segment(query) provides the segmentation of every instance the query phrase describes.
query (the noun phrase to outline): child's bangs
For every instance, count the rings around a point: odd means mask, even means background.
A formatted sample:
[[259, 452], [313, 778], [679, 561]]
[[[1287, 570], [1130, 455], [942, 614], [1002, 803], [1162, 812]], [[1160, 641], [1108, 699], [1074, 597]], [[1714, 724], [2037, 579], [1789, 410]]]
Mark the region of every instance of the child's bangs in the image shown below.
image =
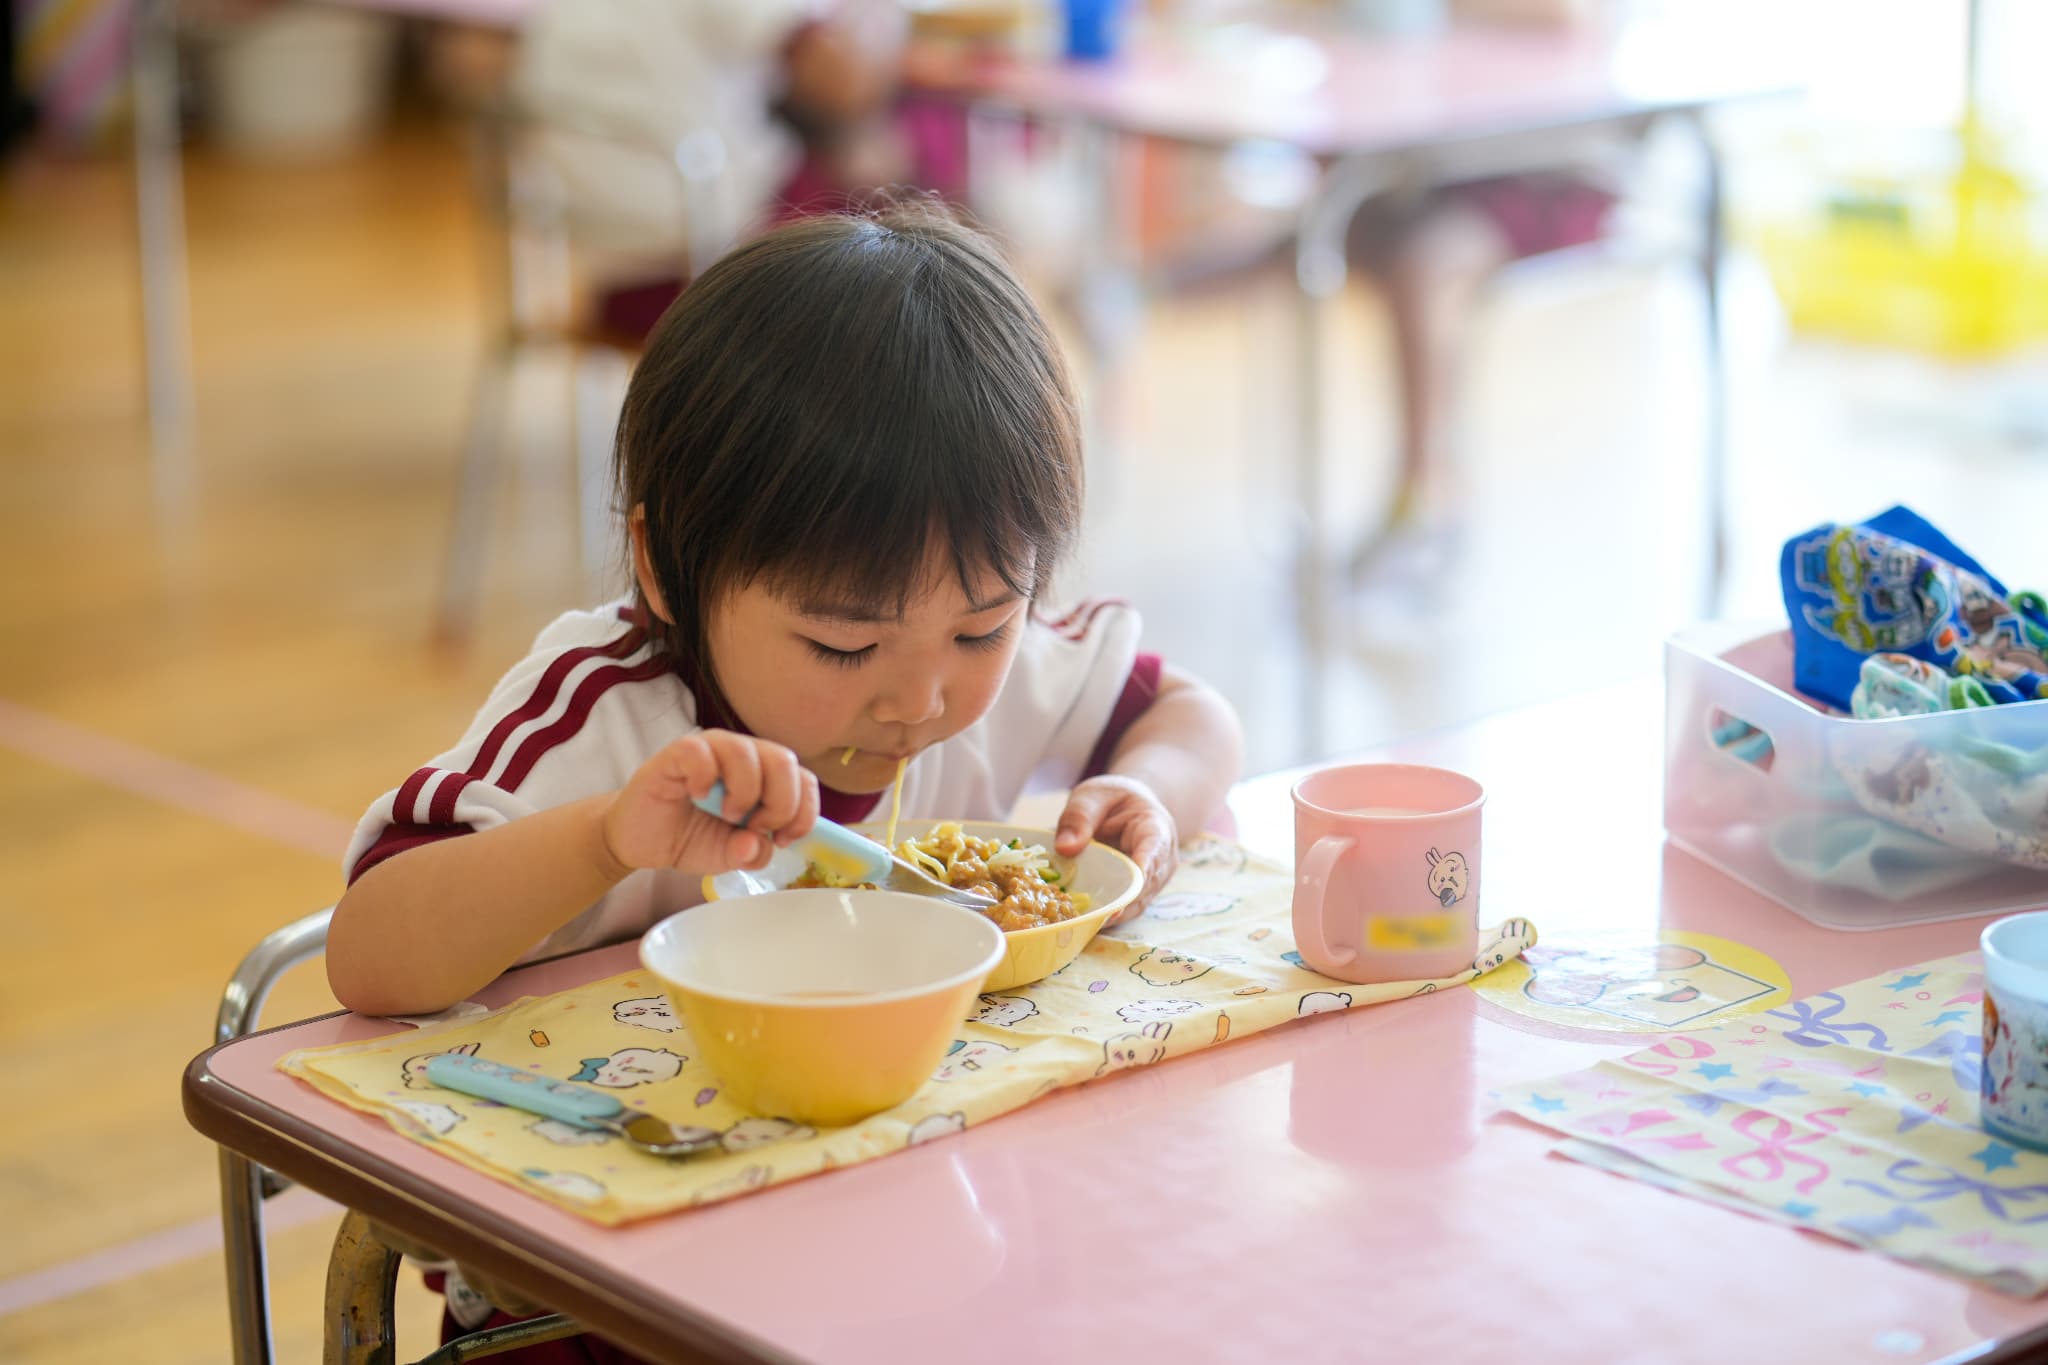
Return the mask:
[[868, 219], [821, 219], [779, 230], [729, 254], [690, 287], [657, 331], [637, 371], [620, 428], [621, 486], [627, 507], [646, 507], [652, 572], [679, 615], [676, 649], [702, 649], [701, 623], [720, 595], [751, 583], [770, 588], [803, 608], [859, 618], [895, 619], [951, 571], [971, 603], [1036, 592], [1061, 559], [1080, 521], [1082, 475], [1075, 407], [1056, 348], [1037, 311], [990, 242], [935, 211], [906, 208]]
[[[811, 490], [792, 485], [760, 509], [753, 533], [741, 539], [746, 561], [739, 572], [798, 604], [856, 618], [892, 619], [901, 616], [912, 601], [939, 586], [938, 575], [951, 572], [971, 603], [986, 599], [995, 588], [1029, 598], [1064, 548], [1065, 528], [1046, 514], [1072, 496], [1059, 488], [1026, 489], [1013, 475], [1016, 468], [1050, 463], [1043, 452], [1016, 452], [1016, 458], [976, 459], [948, 449], [879, 449], [879, 440], [840, 440], [819, 458], [799, 462], [826, 473]], [[871, 469], [888, 469], [895, 477], [874, 478]]]

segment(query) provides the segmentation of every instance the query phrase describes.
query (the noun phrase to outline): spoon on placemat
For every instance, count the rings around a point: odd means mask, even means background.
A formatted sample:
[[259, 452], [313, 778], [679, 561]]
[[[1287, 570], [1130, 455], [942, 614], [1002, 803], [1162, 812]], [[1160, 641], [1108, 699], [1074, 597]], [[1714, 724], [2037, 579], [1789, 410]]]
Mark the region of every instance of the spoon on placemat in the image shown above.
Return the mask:
[[642, 1150], [658, 1156], [683, 1157], [722, 1150], [722, 1135], [712, 1129], [674, 1124], [649, 1113], [631, 1110], [615, 1097], [595, 1088], [455, 1052], [434, 1056], [426, 1062], [425, 1075], [434, 1084], [582, 1128], [614, 1132]]

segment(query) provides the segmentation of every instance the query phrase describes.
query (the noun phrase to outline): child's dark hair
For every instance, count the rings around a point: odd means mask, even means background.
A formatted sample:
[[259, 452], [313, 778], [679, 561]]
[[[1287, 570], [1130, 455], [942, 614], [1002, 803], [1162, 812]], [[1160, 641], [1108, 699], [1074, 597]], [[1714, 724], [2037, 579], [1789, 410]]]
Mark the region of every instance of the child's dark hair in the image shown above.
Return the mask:
[[1078, 424], [1068, 377], [1046, 324], [993, 242], [935, 202], [908, 199], [866, 213], [801, 219], [732, 250], [692, 283], [658, 323], [631, 380], [616, 438], [616, 474], [624, 509], [645, 508], [651, 570], [674, 624], [641, 610], [657, 646], [716, 687], [705, 648], [706, 615], [720, 594], [754, 582], [857, 614], [895, 615], [925, 589], [926, 547], [943, 542], [962, 584], [984, 569], [1027, 598], [1045, 583], [1077, 531], [1083, 479]]

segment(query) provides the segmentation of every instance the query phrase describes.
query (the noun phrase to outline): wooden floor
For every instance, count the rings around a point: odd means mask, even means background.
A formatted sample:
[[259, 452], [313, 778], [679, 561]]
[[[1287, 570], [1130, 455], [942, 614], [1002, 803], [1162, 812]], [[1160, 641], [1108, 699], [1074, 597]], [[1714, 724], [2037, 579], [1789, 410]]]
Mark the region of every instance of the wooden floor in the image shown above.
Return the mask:
[[[1, 1131], [0, 1361], [216, 1363], [226, 1357], [213, 1149], [183, 1124], [177, 1078], [208, 1037], [221, 986], [239, 955], [267, 931], [334, 898], [346, 832], [369, 800], [459, 733], [491, 682], [546, 618], [579, 600], [555, 374], [531, 373], [520, 397], [522, 448], [493, 530], [489, 595], [467, 649], [437, 648], [429, 625], [480, 322], [474, 229], [455, 135], [430, 125], [397, 133], [360, 155], [314, 166], [252, 166], [196, 153], [187, 170], [199, 421], [189, 497], [163, 500], [142, 424], [130, 189], [121, 163], [17, 161], [0, 189], [0, 911], [8, 941], [0, 997], [0, 1085], [14, 1100]], [[1684, 276], [1665, 270], [1521, 284], [1488, 314], [1471, 387], [1471, 510], [1461, 555], [1422, 591], [1354, 602], [1358, 647], [1327, 675], [1336, 749], [1654, 669], [1658, 641], [1694, 600], [1699, 407], [1697, 305]], [[1286, 327], [1284, 280], [1252, 283], [1159, 307], [1145, 320], [1127, 404], [1098, 465], [1084, 570], [1097, 585], [1136, 598], [1166, 653], [1220, 683], [1248, 715], [1255, 768], [1292, 761], [1301, 658], [1289, 624], [1284, 394], [1269, 357]], [[1773, 547], [1791, 529], [1910, 497], [2020, 583], [2048, 582], [2026, 506], [2048, 506], [2048, 465], [2035, 450], [1946, 420], [1959, 379], [1950, 372], [1784, 345], [1751, 277], [1731, 292], [1737, 402], [1737, 611], [1771, 610]], [[1338, 323], [1335, 445], [1356, 455], [1333, 475], [1338, 498], [1360, 521], [1384, 479], [1383, 353], [1370, 300], [1352, 299]], [[281, 1359], [313, 1359], [330, 1210], [289, 1195], [274, 1250]], [[299, 971], [272, 1005], [277, 1020], [332, 1006], [316, 969]], [[431, 1305], [407, 1276], [405, 1325], [423, 1350]]]
[[[15, 164], [0, 200], [0, 908], [9, 942], [0, 1011], [0, 1085], [58, 1101], [14, 1105], [0, 1140], [0, 1305], [43, 1298], [0, 1316], [0, 1360], [219, 1362], [227, 1357], [214, 1148], [183, 1123], [177, 1082], [186, 1060], [207, 1045], [220, 990], [238, 957], [268, 930], [334, 899], [340, 848], [365, 800], [460, 729], [533, 618], [487, 611], [474, 649], [453, 655], [429, 646], [427, 617], [475, 343], [477, 288], [458, 146], [428, 129], [349, 161], [306, 169], [193, 162], [190, 173], [191, 271], [200, 422], [189, 506], [159, 507], [138, 403], [140, 359], [126, 168], [118, 164]], [[318, 1211], [274, 1242], [280, 1359], [316, 1359], [321, 1275], [336, 1215]], [[271, 1007], [279, 1020], [333, 1008], [316, 965], [286, 981]], [[406, 1321], [424, 1350], [427, 1296], [409, 1284]]]

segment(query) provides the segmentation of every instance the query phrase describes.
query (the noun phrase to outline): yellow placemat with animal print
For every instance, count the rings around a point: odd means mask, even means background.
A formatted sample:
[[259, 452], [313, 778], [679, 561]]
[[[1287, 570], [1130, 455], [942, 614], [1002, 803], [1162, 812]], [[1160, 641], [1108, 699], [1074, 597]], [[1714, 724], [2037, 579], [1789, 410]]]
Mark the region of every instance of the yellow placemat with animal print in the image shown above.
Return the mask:
[[[1185, 850], [1179, 872], [1145, 915], [1099, 937], [1066, 969], [1029, 987], [983, 999], [929, 1083], [907, 1103], [849, 1128], [821, 1131], [748, 1115], [729, 1104], [651, 975], [640, 969], [551, 996], [524, 998], [494, 1012], [368, 1042], [291, 1053], [278, 1066], [348, 1105], [383, 1115], [399, 1132], [599, 1223], [618, 1223], [722, 1199], [874, 1158], [993, 1119], [1059, 1088], [1224, 1043], [1305, 1015], [1391, 1001], [1463, 983], [1516, 957], [1536, 939], [1528, 921], [1515, 919], [1482, 931], [1474, 968], [1444, 980], [1372, 985], [1336, 983], [1302, 967], [1291, 933], [1292, 872], [1227, 842], [1207, 838]], [[634, 1107], [723, 1135], [723, 1152], [678, 1161], [649, 1156], [609, 1133], [585, 1130], [433, 1086], [422, 1074], [427, 1057], [452, 1050], [612, 1089]]]

